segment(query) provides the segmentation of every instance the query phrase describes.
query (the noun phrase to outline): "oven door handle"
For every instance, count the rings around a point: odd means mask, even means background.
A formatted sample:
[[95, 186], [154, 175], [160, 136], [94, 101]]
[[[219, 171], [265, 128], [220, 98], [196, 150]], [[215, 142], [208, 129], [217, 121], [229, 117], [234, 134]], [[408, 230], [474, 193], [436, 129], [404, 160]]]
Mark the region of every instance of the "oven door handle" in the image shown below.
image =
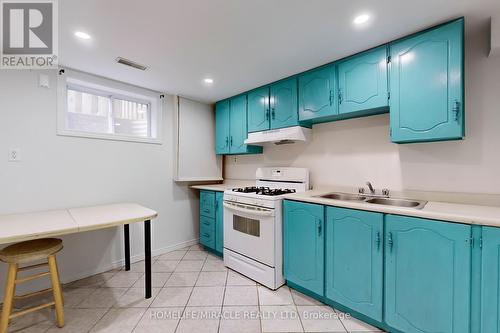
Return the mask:
[[268, 209], [252, 206], [236, 203], [232, 203], [224, 202], [223, 204], [225, 208], [238, 212], [240, 212], [254, 215], [259, 216], [273, 216], [274, 214], [274, 210], [270, 209]]

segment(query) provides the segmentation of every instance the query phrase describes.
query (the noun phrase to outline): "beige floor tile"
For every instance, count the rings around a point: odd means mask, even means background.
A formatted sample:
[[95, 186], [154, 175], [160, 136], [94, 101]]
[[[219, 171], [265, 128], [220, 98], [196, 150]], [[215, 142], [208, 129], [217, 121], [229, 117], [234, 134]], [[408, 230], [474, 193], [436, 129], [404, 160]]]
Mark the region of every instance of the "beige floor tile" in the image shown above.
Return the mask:
[[117, 302], [112, 306], [115, 308], [146, 308], [150, 306], [160, 291], [160, 288], [152, 288], [152, 297], [148, 299], [145, 298], [145, 292], [144, 288], [129, 288], [127, 292], [117, 299]]
[[184, 257], [183, 256], [183, 260], [205, 260], [207, 257], [207, 252], [203, 251], [188, 251]]
[[323, 303], [312, 298], [293, 289], [290, 289], [294, 303], [297, 305], [323, 305]]
[[339, 332], [343, 333], [347, 332], [341, 322], [338, 315], [331, 307], [327, 306], [296, 306], [305, 332]]
[[109, 308], [115, 304], [118, 299], [129, 289], [127, 288], [99, 288], [92, 292], [89, 296], [76, 306], [78, 308]]
[[171, 272], [175, 271], [176, 268], [180, 261], [176, 260], [156, 260], [152, 265], [152, 272]]
[[78, 280], [65, 285], [64, 287], [67, 288], [86, 288], [99, 287], [114, 276], [116, 272], [111, 272], [113, 273], [102, 273]]
[[63, 291], [64, 301], [64, 307], [67, 308], [72, 308], [77, 306], [92, 293], [97, 289], [95, 288], [77, 288], [75, 289], [66, 289]]
[[259, 299], [260, 305], [292, 305], [293, 301], [290, 290], [287, 286], [283, 286], [278, 289], [274, 291], [267, 288], [263, 286], [258, 286]]
[[153, 302], [151, 307], [172, 307], [185, 306], [189, 300], [193, 287], [166, 287], [161, 290]]
[[98, 323], [94, 327], [90, 332], [109, 333], [127, 333], [132, 332], [135, 327], [138, 323], [143, 315], [147, 309], [133, 308], [129, 308], [127, 309], [110, 309]]
[[[135, 272], [144, 273], [145, 271], [145, 264], [144, 260], [143, 260], [131, 264], [130, 271], [131, 272]], [[125, 271], [125, 267], [122, 267], [122, 271]]]
[[151, 308], [146, 311], [138, 324], [134, 330], [134, 333], [174, 333], [176, 329], [181, 317], [185, 307], [170, 307], [168, 308]]
[[224, 265], [223, 261], [221, 260], [207, 260], [203, 266], [202, 272], [203, 271], [227, 271], [227, 269]]
[[224, 306], [247, 306], [258, 305], [258, 295], [256, 286], [226, 286], [225, 294], [224, 299]]
[[187, 250], [176, 250], [164, 254], [159, 257], [159, 260], [181, 260], [184, 256], [186, 254]]
[[187, 306], [221, 306], [223, 302], [224, 291], [224, 287], [194, 287], [190, 298]]
[[261, 324], [262, 326], [262, 332], [304, 332], [295, 306], [293, 305], [287, 305], [285, 306], [261, 306], [260, 310], [262, 314]]
[[193, 245], [189, 247], [189, 251], [204, 251], [204, 247], [200, 244], [196, 244], [194, 245]]
[[353, 317], [348, 314], [336, 310], [341, 321], [344, 325], [348, 332], [381, 332], [381, 330], [375, 327], [361, 321]]
[[[161, 273], [152, 273], [152, 287], [155, 288], [162, 288], [165, 284], [171, 275], [173, 273], [163, 273], [159, 272]], [[144, 288], [145, 284], [145, 275], [144, 275], [131, 287], [136, 288]]]
[[117, 273], [112, 277], [112, 278], [106, 281], [103, 285], [103, 286], [111, 288], [129, 288], [135, 284], [144, 274], [145, 273], [135, 272], [125, 271], [121, 271]]
[[219, 256], [215, 254], [207, 252], [208, 256], [207, 254], [207, 260], [220, 260], [223, 259]]
[[256, 282], [252, 280], [247, 277], [229, 269], [228, 272], [227, 285], [242, 286], [255, 286]]
[[47, 332], [52, 333], [85, 333], [89, 332], [100, 319], [105, 315], [108, 310], [106, 309], [65, 309], [64, 313], [65, 317], [65, 326], [62, 328], [54, 327], [50, 328]]
[[198, 279], [196, 283], [196, 286], [226, 286], [227, 272], [201, 272]]
[[184, 311], [183, 317], [179, 323], [176, 333], [218, 333], [219, 319], [221, 308], [219, 307], [187, 307]]
[[199, 272], [174, 272], [170, 277], [166, 283], [165, 286], [170, 287], [187, 286], [192, 287], [195, 285], [199, 275]]
[[182, 260], [177, 266], [175, 271], [178, 272], [199, 272], [203, 266], [204, 262], [204, 260]]
[[222, 312], [222, 318], [220, 322], [219, 333], [257, 333], [261, 332], [261, 327], [259, 315], [259, 310], [258, 306], [224, 306]]
[[42, 333], [47, 331], [47, 330], [55, 325], [55, 315], [53, 310], [45, 309], [40, 311], [34, 312], [29, 314], [12, 320], [9, 326], [8, 332], [11, 333], [15, 332], [16, 333], [20, 332], [25, 333]]

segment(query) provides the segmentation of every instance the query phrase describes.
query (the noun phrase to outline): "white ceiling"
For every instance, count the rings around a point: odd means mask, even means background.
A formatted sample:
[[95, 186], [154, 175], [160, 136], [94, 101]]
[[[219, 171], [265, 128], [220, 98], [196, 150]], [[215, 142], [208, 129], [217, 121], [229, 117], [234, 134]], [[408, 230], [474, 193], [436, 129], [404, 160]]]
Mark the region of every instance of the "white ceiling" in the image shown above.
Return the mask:
[[[500, 0], [378, 0], [198, 0], [60, 0], [59, 5], [60, 62], [66, 66], [156, 90], [180, 95], [202, 101], [213, 102], [391, 40], [447, 20], [465, 15], [468, 25], [486, 21], [493, 11], [500, 11]], [[145, 72], [114, 63], [118, 55], [150, 66]], [[352, 21], [355, 16], [364, 12], [372, 14], [372, 21], [362, 29], [354, 27]], [[88, 32], [93, 38], [88, 41], [77, 40], [72, 34], [77, 30]], [[215, 83], [210, 87], [202, 82], [205, 77], [213, 78]]]

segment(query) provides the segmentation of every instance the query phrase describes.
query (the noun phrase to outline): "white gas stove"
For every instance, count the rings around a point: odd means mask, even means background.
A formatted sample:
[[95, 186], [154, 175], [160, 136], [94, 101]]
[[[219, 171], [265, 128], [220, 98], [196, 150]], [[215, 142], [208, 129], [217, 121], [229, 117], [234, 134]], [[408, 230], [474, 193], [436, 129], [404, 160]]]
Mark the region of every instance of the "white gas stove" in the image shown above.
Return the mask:
[[287, 194], [309, 190], [309, 173], [307, 169], [299, 168], [278, 168], [259, 168], [256, 173], [256, 186], [229, 190], [224, 191], [224, 262], [226, 266], [241, 273], [274, 290], [284, 284], [282, 273], [282, 200]]

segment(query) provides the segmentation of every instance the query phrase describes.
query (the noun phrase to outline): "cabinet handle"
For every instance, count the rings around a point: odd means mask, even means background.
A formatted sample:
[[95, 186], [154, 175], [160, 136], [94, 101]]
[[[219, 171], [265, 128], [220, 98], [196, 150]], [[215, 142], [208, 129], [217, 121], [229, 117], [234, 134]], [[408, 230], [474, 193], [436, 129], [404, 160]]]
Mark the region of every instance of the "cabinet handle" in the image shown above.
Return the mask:
[[273, 121], [275, 118], [275, 110], [273, 106], [271, 114]]
[[334, 91], [330, 90], [329, 98], [329, 102], [330, 106], [332, 106], [333, 92]]
[[230, 146], [233, 146], [233, 136], [231, 136], [230, 139]]
[[392, 232], [389, 232], [388, 235], [388, 243], [391, 254], [392, 252], [394, 243], [393, 241], [393, 237]]
[[229, 146], [229, 137], [226, 136], [226, 146]]
[[202, 234], [206, 237], [207, 237], [211, 236], [207, 233]]
[[208, 209], [204, 209], [205, 214], [206, 213], [209, 213], [211, 211]]
[[460, 102], [457, 100], [455, 100], [453, 109], [452, 110], [454, 114], [454, 120], [458, 122], [459, 120], [460, 106]]
[[320, 219], [319, 218], [317, 222], [318, 236], [321, 236], [322, 230], [322, 220]]
[[339, 104], [342, 104], [343, 98], [342, 91], [339, 87], [338, 94]]
[[269, 120], [270, 116], [270, 111], [268, 108], [266, 111], [266, 116], [265, 114], [266, 120]]
[[376, 242], [377, 250], [381, 250], [380, 249], [381, 242], [380, 231], [378, 231], [376, 237]]

